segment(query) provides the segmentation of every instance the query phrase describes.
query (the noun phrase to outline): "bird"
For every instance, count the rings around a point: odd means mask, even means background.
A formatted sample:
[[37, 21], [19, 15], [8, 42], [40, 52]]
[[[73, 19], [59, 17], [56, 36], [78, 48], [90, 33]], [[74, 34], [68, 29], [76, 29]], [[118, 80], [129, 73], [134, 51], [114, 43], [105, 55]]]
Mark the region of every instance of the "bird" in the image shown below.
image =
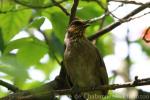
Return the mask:
[[[67, 73], [73, 85], [73, 87], [82, 88], [95, 88], [102, 85], [108, 85], [108, 76], [105, 64], [101, 55], [95, 45], [90, 42], [85, 35], [85, 31], [86, 29], [89, 25], [88, 21], [82, 20], [75, 20], [73, 21], [72, 21], [67, 30], [64, 40], [65, 45], [64, 58], [64, 65]], [[91, 91], [87, 93], [83, 93], [83, 96], [89, 100], [100, 100], [100, 99], [102, 95], [104, 96], [108, 94], [108, 90], [100, 90], [96, 91]]]

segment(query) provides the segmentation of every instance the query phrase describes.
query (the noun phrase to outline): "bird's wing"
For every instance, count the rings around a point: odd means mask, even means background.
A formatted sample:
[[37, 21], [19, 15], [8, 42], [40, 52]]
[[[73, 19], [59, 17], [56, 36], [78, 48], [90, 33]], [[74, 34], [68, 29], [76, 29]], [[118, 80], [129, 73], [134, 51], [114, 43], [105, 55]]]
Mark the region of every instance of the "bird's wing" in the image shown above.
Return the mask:
[[[101, 82], [101, 85], [108, 85], [109, 79], [108, 81], [108, 76], [107, 72], [104, 61], [103, 60], [97, 48], [96, 47], [97, 59], [97, 67], [99, 70], [99, 74]], [[109, 91], [104, 91], [104, 95], [107, 95], [107, 92]]]

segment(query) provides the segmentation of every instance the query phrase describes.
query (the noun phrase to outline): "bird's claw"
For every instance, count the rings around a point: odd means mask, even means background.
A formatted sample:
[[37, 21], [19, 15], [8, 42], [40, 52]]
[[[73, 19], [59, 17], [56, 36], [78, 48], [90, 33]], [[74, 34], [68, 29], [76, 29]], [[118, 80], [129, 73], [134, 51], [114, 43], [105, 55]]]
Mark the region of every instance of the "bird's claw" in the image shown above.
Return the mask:
[[72, 87], [72, 92], [75, 94], [79, 94], [80, 92], [80, 88], [76, 85]]

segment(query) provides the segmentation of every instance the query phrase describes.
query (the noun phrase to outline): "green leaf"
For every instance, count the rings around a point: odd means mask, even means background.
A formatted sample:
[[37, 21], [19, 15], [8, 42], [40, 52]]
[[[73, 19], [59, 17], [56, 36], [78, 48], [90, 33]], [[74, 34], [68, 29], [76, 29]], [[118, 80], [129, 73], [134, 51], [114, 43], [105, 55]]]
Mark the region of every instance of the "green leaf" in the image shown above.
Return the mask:
[[17, 55], [7, 55], [0, 57], [0, 71], [5, 73], [11, 76], [12, 78], [12, 79], [17, 86], [21, 86], [24, 82], [28, 76], [27, 70], [25, 66], [24, 66], [19, 62], [17, 61], [16, 56]]
[[99, 23], [97, 22], [92, 24], [91, 23], [91, 27], [90, 25], [86, 30], [86, 35], [89, 36], [98, 31], [99, 27]]
[[28, 83], [23, 84], [23, 85], [22, 89], [27, 90], [28, 89], [32, 89], [37, 87], [43, 84], [43, 82], [36, 81], [32, 81], [34, 82]]
[[18, 39], [7, 44], [5, 50], [4, 49], [4, 54], [9, 54], [10, 52], [11, 51], [15, 49], [19, 49], [23, 46], [29, 44], [27, 43], [33, 42], [33, 39], [31, 38], [20, 38], [22, 39]]
[[9, 94], [5, 91], [1, 90], [1, 86], [0, 88], [0, 97], [3, 97], [8, 95]]
[[4, 41], [7, 42], [15, 35], [25, 27], [25, 24], [26, 26], [28, 22], [31, 14], [31, 10], [22, 10], [23, 11], [8, 12], [10, 13], [2, 14], [0, 15], [0, 19], [1, 23], [0, 21], [0, 27], [2, 28], [3, 38], [4, 36]]
[[101, 2], [105, 7], [105, 9], [108, 5], [108, 0], [101, 0]]
[[10, 52], [11, 51], [15, 49], [19, 49], [24, 46], [29, 45], [27, 44], [33, 43], [37, 45], [42, 48], [46, 48], [44, 49], [48, 48], [46, 44], [44, 44], [46, 43], [35, 38], [27, 37], [28, 38], [23, 38], [15, 40], [6, 45], [6, 47], [4, 53], [5, 54], [9, 54]]
[[43, 4], [44, 0], [30, 0], [30, 3], [34, 5], [39, 5]]
[[107, 35], [106, 35], [101, 38], [97, 39], [96, 45], [99, 50], [102, 54], [104, 56], [105, 55], [112, 54], [114, 49], [112, 48], [114, 47], [112, 38], [110, 34], [109, 34]]
[[43, 23], [44, 23], [45, 19], [44, 17], [37, 17], [35, 18], [34, 18], [32, 22], [29, 24], [27, 28], [35, 28], [39, 29]]
[[143, 51], [149, 56], [150, 56], [150, 46], [146, 45], [148, 44], [144, 42], [146, 41], [141, 40], [137, 40], [139, 41], [135, 41], [141, 45]]
[[[56, 37], [55, 33], [52, 33], [50, 39], [50, 45], [52, 46], [50, 46], [53, 51], [55, 51], [55, 53], [62, 57], [63, 55], [64, 50], [63, 43], [61, 43], [61, 41]], [[52, 53], [54, 52], [49, 51]]]
[[67, 27], [68, 21], [68, 17], [67, 19], [66, 15], [61, 12], [56, 11], [58, 12], [53, 12], [50, 17], [50, 20], [52, 23], [53, 30], [54, 32], [58, 38], [58, 40], [59, 38], [61, 42], [63, 42]]
[[59, 66], [57, 62], [56, 63], [56, 59], [55, 62], [53, 59], [49, 59], [51, 60], [47, 60], [49, 61], [43, 64], [44, 63], [38, 63], [36, 64], [36, 68], [43, 71], [45, 73], [47, 81], [49, 79], [49, 75], [55, 68]]
[[0, 0], [0, 12], [5, 12], [6, 11], [13, 10], [14, 6], [15, 8], [15, 3], [11, 0]]
[[36, 7], [40, 6], [42, 6], [42, 5], [47, 3], [51, 3], [51, 0], [19, 0], [20, 2], [24, 2], [23, 3], [28, 5], [33, 6], [35, 7], [36, 5]]
[[109, 16], [107, 16], [105, 21], [104, 26], [106, 26], [110, 24], [114, 21], [113, 17]]
[[26, 45], [22, 46], [19, 50], [17, 54], [17, 58], [19, 62], [23, 63], [25, 66], [30, 66], [35, 64], [39, 62], [39, 61], [44, 55], [45, 54], [48, 52], [48, 49], [43, 47], [40, 43], [39, 45], [40, 41], [38, 44], [38, 41], [34, 41], [30, 43], [29, 43]]
[[10, 53], [10, 51], [15, 50], [13, 49], [17, 49], [19, 50], [17, 54], [17, 60], [26, 66], [32, 65], [38, 62], [43, 55], [48, 52], [48, 48], [46, 44], [44, 44], [46, 43], [35, 38], [21, 38], [23, 39], [19, 39], [11, 42], [7, 45], [5, 50], [4, 53], [6, 55]]
[[101, 14], [102, 16], [103, 10], [103, 9], [99, 7], [96, 3], [91, 2], [87, 3], [83, 2], [83, 4], [82, 4], [77, 8], [79, 8], [77, 12], [77, 17], [78, 15], [80, 19], [81, 18], [85, 20], [86, 19], [88, 19], [100, 16]]

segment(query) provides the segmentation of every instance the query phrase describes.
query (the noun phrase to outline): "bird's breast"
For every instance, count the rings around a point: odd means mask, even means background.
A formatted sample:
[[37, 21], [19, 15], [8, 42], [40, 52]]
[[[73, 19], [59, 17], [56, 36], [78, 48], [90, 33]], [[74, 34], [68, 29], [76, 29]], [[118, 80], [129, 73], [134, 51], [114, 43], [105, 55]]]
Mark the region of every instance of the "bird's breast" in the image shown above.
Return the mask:
[[64, 55], [64, 61], [66, 69], [71, 78], [71, 80], [72, 80], [77, 84], [84, 87], [85, 86], [88, 84], [93, 85], [95, 84], [95, 81], [99, 81], [99, 79], [95, 77], [95, 74], [97, 70], [96, 67], [96, 58], [95, 47], [90, 43], [88, 43], [90, 42], [85, 40], [82, 40], [78, 41], [70, 41], [69, 44], [66, 45], [66, 49]]

